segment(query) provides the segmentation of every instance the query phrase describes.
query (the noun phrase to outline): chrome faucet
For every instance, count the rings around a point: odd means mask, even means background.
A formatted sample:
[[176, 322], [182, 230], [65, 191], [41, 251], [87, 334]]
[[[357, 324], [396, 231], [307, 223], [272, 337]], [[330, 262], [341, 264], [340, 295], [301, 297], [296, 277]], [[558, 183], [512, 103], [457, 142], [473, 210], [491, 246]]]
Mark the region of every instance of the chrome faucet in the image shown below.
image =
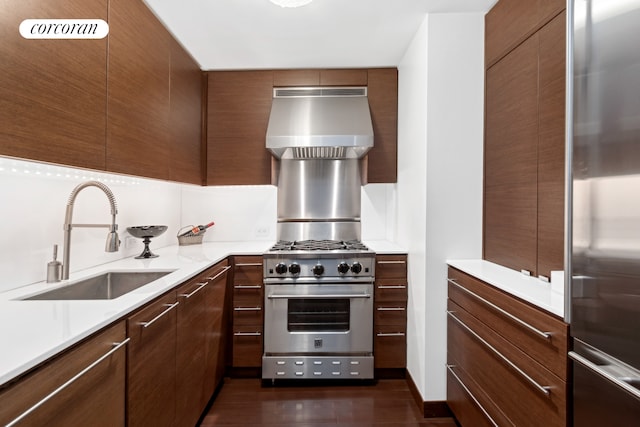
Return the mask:
[[[119, 248], [120, 242], [117, 232], [116, 216], [117, 212], [115, 197], [109, 188], [104, 184], [97, 181], [89, 181], [80, 184], [74, 189], [70, 195], [66, 208], [65, 222], [63, 227], [64, 231], [63, 266], [62, 267], [62, 280], [67, 280], [69, 277], [69, 263], [70, 253], [71, 231], [73, 227], [80, 228], [108, 228], [109, 230], [105, 247], [105, 252], [117, 252]], [[102, 190], [108, 198], [110, 203], [112, 220], [111, 224], [71, 224], [75, 199], [80, 191], [91, 186], [97, 187]]]

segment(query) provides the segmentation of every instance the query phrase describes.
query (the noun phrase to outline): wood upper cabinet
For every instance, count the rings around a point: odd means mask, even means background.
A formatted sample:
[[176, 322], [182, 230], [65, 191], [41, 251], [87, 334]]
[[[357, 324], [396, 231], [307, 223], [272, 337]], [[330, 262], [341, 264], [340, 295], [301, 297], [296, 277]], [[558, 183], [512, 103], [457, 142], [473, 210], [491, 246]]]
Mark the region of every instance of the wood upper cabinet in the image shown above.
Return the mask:
[[266, 148], [265, 140], [272, 99], [273, 71], [216, 71], [208, 73], [207, 127], [207, 185], [216, 185], [271, 184], [271, 154]]
[[170, 35], [144, 3], [140, 0], [110, 0], [109, 20], [108, 95], [107, 143], [106, 148], [107, 159], [106, 170], [111, 172], [128, 173], [161, 179], [169, 179], [170, 151], [169, 147], [170, 83]]
[[[484, 234], [484, 259], [517, 270], [526, 270], [535, 275], [550, 277], [551, 270], [563, 270], [564, 234], [565, 117], [565, 12], [550, 7], [548, 11], [556, 11], [556, 16], [486, 69], [485, 126]], [[500, 14], [508, 7], [518, 8], [519, 2], [501, 0], [496, 7], [501, 5]], [[494, 36], [502, 30], [505, 36], [509, 34], [510, 26], [503, 29], [490, 28]], [[487, 25], [493, 21], [494, 7], [487, 16]]]
[[176, 406], [176, 370], [177, 308], [176, 292], [172, 291], [127, 318], [127, 333], [130, 339], [127, 356], [127, 426], [173, 426]]
[[385, 68], [381, 69], [368, 69], [368, 95], [374, 133], [374, 146], [367, 155], [367, 183], [392, 183], [397, 181], [397, 139], [398, 91], [398, 79], [397, 68]]
[[293, 70], [274, 70], [273, 87], [311, 86], [367, 86], [368, 74], [366, 69], [295, 69]]
[[105, 169], [106, 71], [107, 39], [93, 40], [29, 40], [22, 37], [17, 29], [24, 19], [35, 18], [93, 18], [107, 20], [107, 0], [61, 0], [57, 1], [33, 0], [31, 1], [3, 2], [3, 10], [0, 14], [0, 149], [0, 155], [5, 155], [94, 169]]
[[170, 130], [169, 139], [169, 180], [197, 184], [203, 184], [202, 167], [202, 73], [198, 65], [192, 58], [172, 36], [170, 42], [170, 107], [169, 124]]
[[486, 104], [484, 210], [484, 256], [487, 260], [519, 270], [536, 271], [537, 236], [537, 156], [538, 134], [538, 39], [536, 34], [521, 45], [486, 72]]
[[566, 8], [566, 0], [531, 0], [527, 1], [515, 0], [500, 0], [485, 17], [485, 59], [486, 67], [490, 66], [543, 26], [552, 18]]
[[6, 425], [20, 417], [21, 421], [17, 422], [16, 426], [100, 426], [109, 427], [125, 425], [125, 378], [126, 358], [125, 327], [124, 322], [120, 322], [99, 333], [46, 363], [0, 391], [0, 425]]

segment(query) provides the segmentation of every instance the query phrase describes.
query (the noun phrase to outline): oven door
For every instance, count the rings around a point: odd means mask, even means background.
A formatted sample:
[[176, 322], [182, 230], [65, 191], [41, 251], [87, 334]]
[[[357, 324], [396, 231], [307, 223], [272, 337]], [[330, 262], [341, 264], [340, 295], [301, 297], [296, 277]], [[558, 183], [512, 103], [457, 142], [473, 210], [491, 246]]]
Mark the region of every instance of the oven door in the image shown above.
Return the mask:
[[373, 349], [373, 283], [363, 283], [360, 284], [265, 284], [265, 317], [264, 348], [266, 354], [321, 354], [325, 353], [358, 354], [371, 354]]

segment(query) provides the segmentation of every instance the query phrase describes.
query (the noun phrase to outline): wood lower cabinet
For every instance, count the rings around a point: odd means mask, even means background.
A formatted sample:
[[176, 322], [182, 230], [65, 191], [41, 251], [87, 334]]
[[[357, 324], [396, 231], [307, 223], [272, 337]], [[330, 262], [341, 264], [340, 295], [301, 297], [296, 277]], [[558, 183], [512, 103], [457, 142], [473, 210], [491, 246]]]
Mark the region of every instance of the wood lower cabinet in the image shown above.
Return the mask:
[[234, 270], [233, 277], [232, 313], [232, 368], [258, 368], [262, 366], [263, 344], [263, 313], [264, 301], [262, 256], [236, 256], [233, 261]]
[[224, 260], [177, 289], [178, 302], [177, 313], [176, 384], [176, 410], [175, 425], [195, 426], [208, 402], [222, 379], [219, 368], [224, 349], [222, 339], [223, 314], [227, 272], [230, 268]]
[[126, 352], [125, 326], [124, 322], [119, 322], [60, 355], [15, 382], [0, 390], [0, 425], [22, 426], [101, 426], [108, 427], [125, 425], [125, 386]]
[[44, 18], [71, 19], [90, 18], [107, 20], [108, 0], [33, 0], [15, 2], [3, 2], [0, 17], [0, 103], [0, 155], [5, 155], [99, 170], [105, 169], [105, 150], [107, 47], [107, 39], [91, 40], [36, 40], [23, 38], [17, 29], [24, 19]]
[[172, 291], [148, 305], [127, 319], [127, 332], [130, 339], [127, 356], [127, 425], [131, 427], [138, 426], [173, 426], [176, 412], [176, 353], [177, 331], [177, 308], [179, 303], [176, 298], [176, 292]]
[[567, 426], [567, 372], [568, 326], [560, 319], [506, 294], [454, 268], [449, 268], [448, 299], [447, 359], [448, 379], [447, 402], [463, 427], [485, 425]]
[[408, 287], [407, 274], [407, 255], [376, 255], [375, 280], [374, 311], [374, 365], [376, 369], [406, 369], [406, 336]]

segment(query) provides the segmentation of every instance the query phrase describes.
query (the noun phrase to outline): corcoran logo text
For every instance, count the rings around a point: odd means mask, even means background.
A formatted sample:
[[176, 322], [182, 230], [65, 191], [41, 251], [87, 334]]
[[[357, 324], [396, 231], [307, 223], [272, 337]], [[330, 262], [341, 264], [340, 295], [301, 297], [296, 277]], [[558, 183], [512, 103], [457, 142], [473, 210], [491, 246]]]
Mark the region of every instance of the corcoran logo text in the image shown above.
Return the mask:
[[19, 29], [21, 36], [27, 39], [101, 39], [107, 36], [109, 29], [108, 23], [101, 19], [26, 19], [20, 24]]

